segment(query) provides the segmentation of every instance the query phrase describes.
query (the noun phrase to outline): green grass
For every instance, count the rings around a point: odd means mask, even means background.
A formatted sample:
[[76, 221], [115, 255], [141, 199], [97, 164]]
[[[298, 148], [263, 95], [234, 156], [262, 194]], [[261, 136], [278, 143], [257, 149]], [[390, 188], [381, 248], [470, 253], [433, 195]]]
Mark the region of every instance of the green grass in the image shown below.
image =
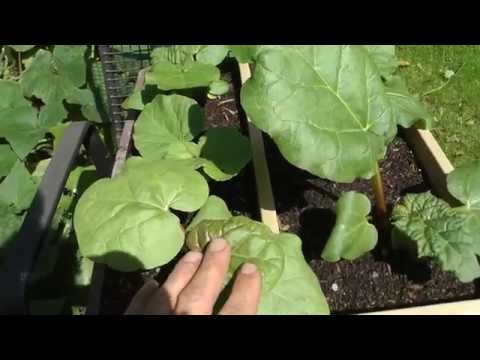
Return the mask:
[[[412, 94], [419, 95], [434, 118], [434, 122], [432, 131], [449, 158], [455, 166], [480, 158], [480, 46], [476, 45], [465, 46], [457, 45], [449, 46], [431, 45], [423, 46], [397, 46], [397, 57], [401, 60], [409, 62], [409, 66], [403, 67], [401, 71], [406, 80]], [[440, 88], [447, 81], [445, 73], [448, 69], [456, 73], [444, 87]], [[439, 89], [428, 94], [427, 93], [434, 89]]]

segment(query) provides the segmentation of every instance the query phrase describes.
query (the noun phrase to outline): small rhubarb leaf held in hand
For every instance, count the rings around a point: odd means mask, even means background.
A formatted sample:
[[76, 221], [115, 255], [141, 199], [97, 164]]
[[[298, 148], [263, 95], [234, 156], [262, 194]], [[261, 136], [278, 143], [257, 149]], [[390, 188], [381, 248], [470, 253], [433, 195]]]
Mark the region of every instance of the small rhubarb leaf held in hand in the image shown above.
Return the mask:
[[187, 231], [191, 230], [192, 228], [196, 226], [201, 222], [205, 220], [226, 220], [233, 216], [232, 215], [224, 201], [220, 198], [214, 195], [210, 195], [207, 201], [197, 213], [187, 228]]
[[178, 95], [157, 95], [152, 102], [146, 105], [135, 124], [134, 141], [136, 147], [145, 158], [162, 158], [169, 154], [172, 146], [174, 146], [174, 150], [186, 142], [190, 142], [200, 133], [203, 128], [204, 117], [201, 107], [192, 99]]
[[378, 235], [375, 227], [367, 221], [367, 217], [370, 213], [371, 207], [369, 199], [365, 195], [354, 192], [347, 192], [342, 195], [337, 202], [336, 206], [337, 220], [332, 232], [322, 253], [322, 258], [327, 261], [334, 262], [341, 259], [354, 260], [360, 257], [374, 248], [377, 243]]
[[[204, 220], [187, 233], [187, 246], [191, 249], [202, 249], [213, 239], [220, 237], [224, 238], [231, 246], [231, 260], [226, 280], [231, 281], [239, 267], [246, 262], [254, 263], [262, 274], [262, 290], [258, 314], [270, 315], [281, 314], [285, 315], [294, 314], [311, 314], [324, 315], [329, 314], [329, 308], [317, 278], [303, 257], [301, 246], [301, 240], [295, 235], [283, 233], [275, 234], [265, 225], [242, 216], [238, 216], [223, 220]], [[221, 295], [220, 300], [226, 297]]]
[[29, 208], [37, 189], [37, 183], [21, 161], [17, 160], [17, 161], [6, 178], [0, 184], [0, 201], [7, 205], [11, 206], [19, 213], [28, 208]]
[[157, 267], [167, 263], [177, 255], [184, 243], [184, 233], [178, 218], [169, 209], [190, 212], [198, 210], [208, 199], [208, 186], [204, 178], [188, 164], [181, 161], [158, 160], [150, 161], [135, 156], [127, 161], [121, 173], [115, 179], [101, 179], [88, 188], [78, 202], [74, 216], [74, 226], [82, 255], [120, 271], [133, 271]]

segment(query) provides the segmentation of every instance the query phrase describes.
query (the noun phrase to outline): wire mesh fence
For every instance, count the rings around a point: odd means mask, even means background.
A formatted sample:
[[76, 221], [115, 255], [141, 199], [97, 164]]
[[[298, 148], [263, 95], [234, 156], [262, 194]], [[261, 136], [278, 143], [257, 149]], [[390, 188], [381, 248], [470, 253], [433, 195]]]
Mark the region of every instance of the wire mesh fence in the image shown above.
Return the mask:
[[128, 113], [121, 106], [123, 101], [130, 95], [134, 88], [138, 73], [140, 70], [150, 65], [150, 54], [155, 45], [99, 45], [98, 48], [103, 70], [106, 97], [108, 104], [109, 113], [112, 124], [112, 137], [117, 145]]

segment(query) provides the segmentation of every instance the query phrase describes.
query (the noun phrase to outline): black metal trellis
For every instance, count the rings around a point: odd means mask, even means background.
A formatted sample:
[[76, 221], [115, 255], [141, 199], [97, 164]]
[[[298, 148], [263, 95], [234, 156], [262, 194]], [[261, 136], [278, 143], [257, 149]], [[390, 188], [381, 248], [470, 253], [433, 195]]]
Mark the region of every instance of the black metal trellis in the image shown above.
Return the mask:
[[152, 45], [99, 45], [98, 48], [104, 74], [104, 80], [111, 121], [112, 121], [112, 136], [117, 146], [120, 139], [124, 123], [127, 117], [126, 111], [122, 108], [121, 104], [131, 93], [134, 87], [138, 72], [150, 64], [150, 53], [154, 46]]

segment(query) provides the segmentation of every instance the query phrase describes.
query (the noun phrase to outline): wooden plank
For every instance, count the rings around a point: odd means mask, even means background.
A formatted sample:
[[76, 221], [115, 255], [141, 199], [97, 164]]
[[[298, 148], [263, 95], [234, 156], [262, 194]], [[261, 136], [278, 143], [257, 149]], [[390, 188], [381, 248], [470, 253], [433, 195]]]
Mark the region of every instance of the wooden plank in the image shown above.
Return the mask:
[[130, 150], [132, 133], [133, 132], [134, 120], [127, 120], [125, 122], [115, 159], [114, 166], [111, 175], [112, 178], [116, 176], [121, 170], [126, 160]]
[[[277, 215], [268, 166], [266, 159], [264, 144], [262, 136], [262, 132], [251, 123], [250, 119], [247, 118], [249, 135], [251, 146], [255, 177], [258, 201], [260, 211], [261, 221], [267, 225], [274, 233], [279, 233], [279, 227]], [[251, 76], [251, 72], [248, 64], [240, 64], [239, 66], [241, 81], [243, 85]]]
[[458, 206], [459, 202], [448, 192], [447, 185], [447, 176], [454, 168], [453, 166], [433, 135], [430, 131], [412, 128], [405, 130], [406, 140], [413, 149], [416, 157], [422, 168], [426, 173], [430, 181], [431, 186], [436, 194], [454, 206]]
[[[114, 164], [113, 169], [111, 175], [112, 178], [116, 176], [121, 170], [129, 154], [131, 146], [131, 141], [134, 127], [134, 123], [138, 112], [134, 110], [128, 112], [128, 119], [131, 119], [125, 121], [121, 136], [119, 141], [119, 145], [117, 150]], [[145, 74], [148, 68], [139, 71], [135, 85], [135, 90], [143, 90], [145, 83]]]
[[382, 311], [359, 314], [360, 315], [480, 315], [480, 300], [469, 300], [467, 301], [462, 301], [430, 305], [413, 307], [401, 309], [397, 309]]

